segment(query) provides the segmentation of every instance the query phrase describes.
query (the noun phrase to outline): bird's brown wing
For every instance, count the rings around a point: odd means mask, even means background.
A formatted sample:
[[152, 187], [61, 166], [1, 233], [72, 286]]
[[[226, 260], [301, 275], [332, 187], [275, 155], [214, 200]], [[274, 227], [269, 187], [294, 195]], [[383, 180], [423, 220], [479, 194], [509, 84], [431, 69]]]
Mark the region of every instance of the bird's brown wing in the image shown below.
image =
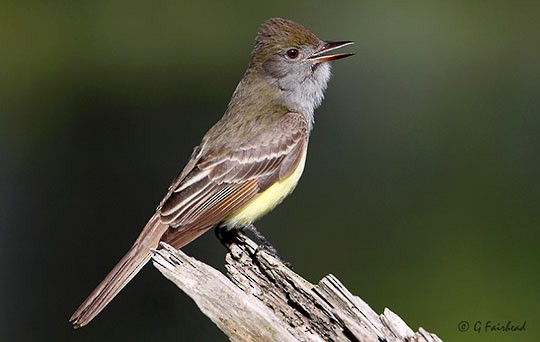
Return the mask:
[[165, 241], [177, 248], [184, 246], [254, 198], [258, 194], [276, 181], [289, 175], [298, 165], [307, 142], [308, 126], [302, 115], [292, 113], [287, 115], [275, 125], [260, 132], [255, 132], [251, 138], [224, 154], [214, 153], [204, 150], [204, 146], [195, 149], [189, 162], [173, 183], [157, 211], [146, 225], [130, 250], [111, 271], [74, 313], [70, 319], [75, 327], [85, 326], [99, 313], [138, 272], [150, 258], [152, 248], [157, 248], [160, 240]]
[[202, 156], [189, 174], [172, 189], [162, 203], [160, 209], [162, 222], [177, 229], [179, 235], [185, 230], [189, 231], [203, 229], [205, 230], [218, 223], [253, 199], [257, 194], [263, 191], [278, 180], [290, 175], [298, 165], [306, 147], [309, 130], [307, 122], [302, 115], [295, 113], [289, 113], [281, 120], [259, 134], [255, 134], [246, 141], [226, 153], [216, 154], [208, 153], [210, 157]]

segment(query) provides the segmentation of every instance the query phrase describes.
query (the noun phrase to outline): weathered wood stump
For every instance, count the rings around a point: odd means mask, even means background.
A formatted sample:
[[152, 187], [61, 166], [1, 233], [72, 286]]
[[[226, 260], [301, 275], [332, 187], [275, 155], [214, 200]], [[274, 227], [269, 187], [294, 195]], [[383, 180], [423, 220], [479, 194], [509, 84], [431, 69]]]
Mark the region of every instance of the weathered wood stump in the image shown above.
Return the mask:
[[374, 311], [360, 298], [350, 293], [337, 278], [332, 275], [325, 276], [317, 285], [313, 285], [287, 267], [279, 260], [263, 251], [258, 251], [256, 243], [242, 235], [242, 242], [231, 243], [226, 258], [227, 276], [207, 265], [163, 243], [162, 248], [154, 252], [153, 261], [155, 267], [166, 277], [172, 281], [195, 301], [203, 313], [207, 316], [233, 341], [397, 341], [442, 341], [439, 337], [420, 328], [416, 333], [398, 316], [387, 308], [380, 316]]

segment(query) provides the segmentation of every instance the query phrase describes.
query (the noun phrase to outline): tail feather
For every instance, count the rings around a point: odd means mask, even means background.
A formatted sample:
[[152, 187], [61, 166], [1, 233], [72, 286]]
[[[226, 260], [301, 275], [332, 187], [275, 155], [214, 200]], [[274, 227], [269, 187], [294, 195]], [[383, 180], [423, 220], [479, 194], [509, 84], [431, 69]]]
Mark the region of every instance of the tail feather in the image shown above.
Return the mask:
[[195, 228], [193, 227], [185, 228], [181, 230], [177, 228], [169, 228], [167, 232], [162, 236], [162, 241], [168, 244], [177, 249], [181, 248], [188, 244], [213, 227], [214, 226], [209, 226], [202, 228]]
[[77, 328], [85, 326], [97, 315], [101, 312], [104, 308], [141, 269], [147, 263], [151, 256], [151, 249], [157, 247], [162, 236], [169, 227], [160, 222], [159, 214], [156, 213], [146, 225], [134, 244], [128, 252], [95, 289], [81, 305], [70, 318], [70, 322]]

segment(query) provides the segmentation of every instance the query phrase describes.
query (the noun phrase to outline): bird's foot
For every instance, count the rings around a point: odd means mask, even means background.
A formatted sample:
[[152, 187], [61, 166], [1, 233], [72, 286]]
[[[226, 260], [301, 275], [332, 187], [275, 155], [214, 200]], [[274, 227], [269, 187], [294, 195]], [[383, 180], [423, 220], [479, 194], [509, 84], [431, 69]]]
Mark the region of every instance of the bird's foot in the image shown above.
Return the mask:
[[293, 269], [292, 263], [286, 260], [279, 254], [277, 250], [261, 232], [252, 224], [243, 227], [243, 231], [249, 232], [253, 234], [260, 242], [257, 248], [256, 252], [262, 251], [266, 252], [277, 259], [290, 269]]
[[227, 248], [232, 244], [239, 244], [244, 242], [244, 237], [238, 229], [231, 229], [224, 226], [217, 226], [214, 230], [216, 236], [221, 243]]

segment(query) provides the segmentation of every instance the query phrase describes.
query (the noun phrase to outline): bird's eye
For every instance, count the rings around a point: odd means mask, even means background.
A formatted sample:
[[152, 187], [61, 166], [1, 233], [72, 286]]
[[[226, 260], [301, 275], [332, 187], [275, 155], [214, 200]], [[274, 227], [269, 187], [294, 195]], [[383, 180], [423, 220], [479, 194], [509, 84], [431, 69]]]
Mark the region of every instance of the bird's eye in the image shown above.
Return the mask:
[[293, 48], [286, 51], [287, 55], [290, 59], [295, 59], [299, 56], [299, 52], [298, 49]]

